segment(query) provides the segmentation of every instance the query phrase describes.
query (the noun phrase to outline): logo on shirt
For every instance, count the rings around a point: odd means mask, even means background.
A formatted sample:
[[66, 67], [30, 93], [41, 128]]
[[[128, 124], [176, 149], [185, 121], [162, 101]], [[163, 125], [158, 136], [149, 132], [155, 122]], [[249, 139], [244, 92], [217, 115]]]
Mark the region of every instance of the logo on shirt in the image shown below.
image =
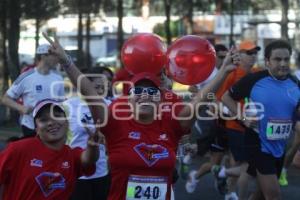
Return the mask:
[[64, 161], [62, 164], [61, 168], [66, 169], [70, 168], [70, 165], [68, 161]]
[[160, 145], [154, 144], [150, 145], [144, 144], [146, 143], [142, 143], [135, 146], [134, 149], [136, 152], [149, 167], [153, 166], [153, 165], [161, 159], [164, 159], [169, 157], [169, 153], [167, 149], [164, 147]]
[[57, 190], [64, 190], [66, 187], [65, 178], [59, 173], [46, 172], [42, 172], [42, 173], [35, 177], [35, 179], [39, 186], [41, 190], [45, 197], [47, 197], [52, 193]]
[[160, 135], [158, 139], [158, 140], [163, 141], [168, 141], [168, 139], [167, 134], [164, 133]]
[[30, 161], [30, 166], [38, 167], [42, 167], [43, 165], [43, 161], [41, 160], [35, 159], [35, 158]]
[[81, 119], [81, 122], [85, 124], [91, 124], [92, 122], [92, 116], [86, 113], [83, 113], [83, 115]]
[[169, 105], [163, 105], [162, 107], [163, 111], [167, 112], [165, 111], [171, 111], [171, 106]]
[[38, 93], [42, 92], [42, 85], [36, 85], [36, 90]]
[[135, 140], [139, 140], [141, 136], [141, 133], [136, 131], [133, 131], [129, 133], [128, 138], [135, 139]]

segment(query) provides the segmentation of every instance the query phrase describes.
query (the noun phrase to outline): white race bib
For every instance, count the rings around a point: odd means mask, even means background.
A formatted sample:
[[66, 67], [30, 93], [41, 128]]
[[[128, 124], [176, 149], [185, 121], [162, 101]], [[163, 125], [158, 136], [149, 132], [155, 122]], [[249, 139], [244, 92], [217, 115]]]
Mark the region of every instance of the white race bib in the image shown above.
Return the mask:
[[267, 129], [266, 131], [267, 135], [267, 139], [270, 140], [276, 140], [287, 139], [289, 136], [291, 132], [292, 128], [292, 121], [290, 120], [269, 120], [267, 124]]
[[164, 200], [166, 199], [167, 189], [167, 177], [149, 176], [130, 175], [132, 176], [129, 176], [127, 187], [126, 200]]

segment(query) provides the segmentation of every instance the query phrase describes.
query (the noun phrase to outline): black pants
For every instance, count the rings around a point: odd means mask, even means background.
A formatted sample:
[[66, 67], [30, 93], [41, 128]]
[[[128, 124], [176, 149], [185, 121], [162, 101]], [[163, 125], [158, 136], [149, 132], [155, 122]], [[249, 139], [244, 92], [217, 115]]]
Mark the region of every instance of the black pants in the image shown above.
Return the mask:
[[36, 131], [33, 129], [31, 129], [23, 125], [20, 127], [22, 128], [23, 138], [32, 137], [34, 137], [36, 135]]
[[106, 200], [108, 196], [111, 183], [111, 179], [110, 175], [108, 175], [100, 178], [90, 179], [78, 179], [76, 183], [75, 189], [72, 194], [70, 200]]

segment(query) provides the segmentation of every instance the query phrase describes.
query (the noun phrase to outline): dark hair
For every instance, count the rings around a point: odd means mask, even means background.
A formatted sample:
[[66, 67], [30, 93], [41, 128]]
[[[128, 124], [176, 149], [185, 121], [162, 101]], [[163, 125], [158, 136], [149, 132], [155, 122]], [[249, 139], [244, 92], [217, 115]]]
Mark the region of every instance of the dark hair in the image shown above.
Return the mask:
[[[87, 72], [87, 73], [92, 74], [104, 74], [102, 73], [107, 72], [111, 75], [112, 79], [114, 75], [113, 73], [109, 68], [105, 67], [94, 67], [90, 68]], [[92, 82], [93, 78], [94, 77], [88, 77]]]
[[225, 45], [221, 44], [218, 44], [214, 45], [214, 47], [216, 52], [223, 51], [228, 51], [228, 49]]
[[265, 47], [265, 55], [264, 53], [265, 59], [269, 59], [273, 50], [278, 49], [288, 49], [289, 53], [292, 54], [292, 48], [290, 44], [285, 40], [275, 40], [271, 42]]
[[41, 61], [42, 57], [42, 54], [36, 54], [35, 57], [36, 62], [37, 61]]

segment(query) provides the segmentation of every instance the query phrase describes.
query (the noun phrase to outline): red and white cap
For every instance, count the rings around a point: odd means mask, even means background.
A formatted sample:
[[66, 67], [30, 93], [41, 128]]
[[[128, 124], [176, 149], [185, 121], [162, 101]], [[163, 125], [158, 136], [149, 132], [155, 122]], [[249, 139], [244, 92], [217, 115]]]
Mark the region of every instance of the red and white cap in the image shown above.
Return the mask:
[[150, 80], [156, 87], [160, 87], [160, 80], [157, 76], [157, 75], [152, 73], [146, 72], [141, 72], [143, 73], [135, 74], [131, 80], [131, 81], [134, 85], [141, 80]]
[[35, 118], [41, 109], [47, 105], [50, 105], [48, 104], [59, 107], [61, 110], [65, 112], [64, 108], [62, 104], [62, 101], [57, 100], [53, 99], [45, 99], [40, 101], [39, 101], [34, 108], [33, 113], [33, 118]]

